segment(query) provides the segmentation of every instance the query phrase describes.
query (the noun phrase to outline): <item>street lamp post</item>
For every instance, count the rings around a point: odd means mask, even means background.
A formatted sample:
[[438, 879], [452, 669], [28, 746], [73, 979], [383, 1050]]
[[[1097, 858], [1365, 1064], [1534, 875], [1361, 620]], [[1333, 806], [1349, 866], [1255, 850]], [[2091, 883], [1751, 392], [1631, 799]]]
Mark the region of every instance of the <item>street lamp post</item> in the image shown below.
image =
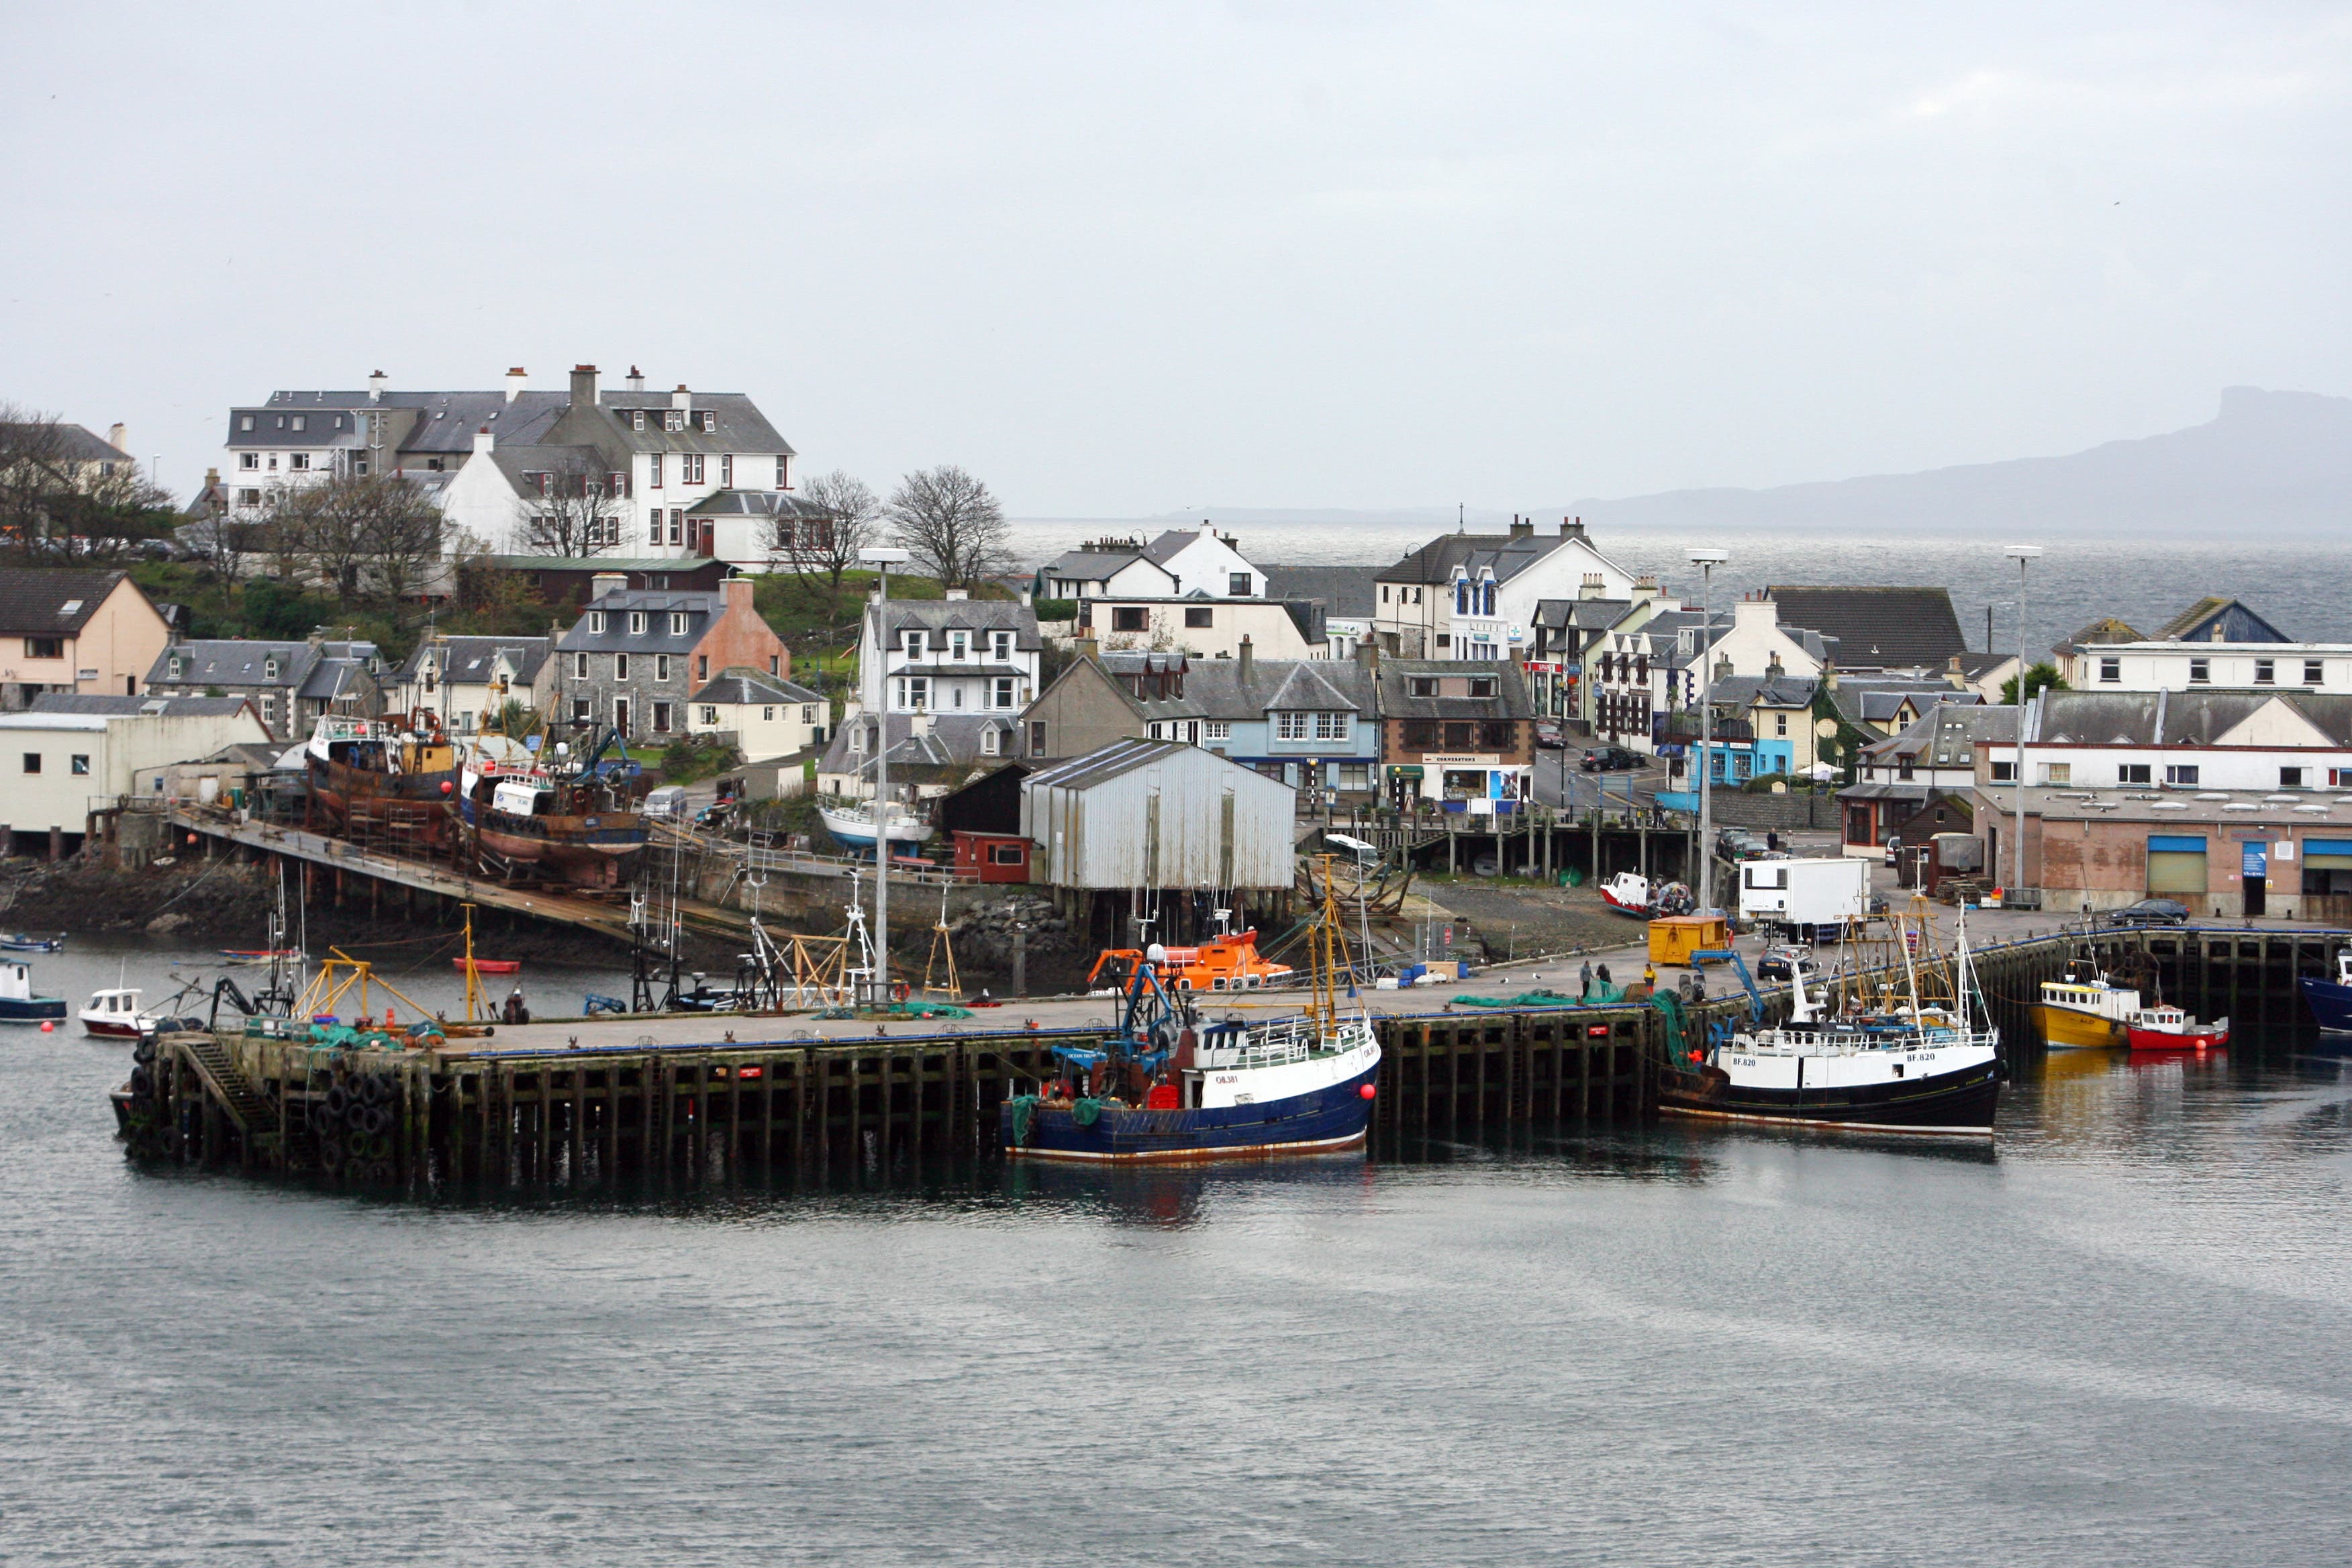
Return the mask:
[[2011, 545], [2003, 552], [2020, 566], [2020, 587], [2018, 627], [2017, 727], [2013, 768], [2015, 805], [2011, 888], [2021, 891], [2024, 882], [2027, 697], [2026, 578], [2030, 561], [2044, 553], [2042, 547], [2031, 545]]
[[867, 547], [859, 552], [861, 560], [877, 570], [876, 657], [874, 660], [872, 710], [878, 714], [876, 759], [876, 790], [873, 812], [877, 859], [875, 941], [877, 952], [870, 1005], [879, 1009], [890, 1005], [888, 940], [888, 879], [890, 804], [888, 796], [887, 679], [887, 573], [891, 564], [903, 564], [910, 559], [908, 550], [891, 547]]
[[1714, 910], [1711, 817], [1711, 767], [1712, 756], [1711, 693], [1713, 657], [1709, 644], [1711, 629], [1711, 574], [1713, 567], [1727, 561], [1727, 552], [1720, 549], [1700, 548], [1690, 551], [1689, 561], [1702, 570], [1702, 623], [1698, 632], [1699, 656], [1704, 661], [1700, 685], [1702, 734], [1697, 768], [1700, 800], [1699, 833], [1701, 858], [1699, 907], [1704, 913]]

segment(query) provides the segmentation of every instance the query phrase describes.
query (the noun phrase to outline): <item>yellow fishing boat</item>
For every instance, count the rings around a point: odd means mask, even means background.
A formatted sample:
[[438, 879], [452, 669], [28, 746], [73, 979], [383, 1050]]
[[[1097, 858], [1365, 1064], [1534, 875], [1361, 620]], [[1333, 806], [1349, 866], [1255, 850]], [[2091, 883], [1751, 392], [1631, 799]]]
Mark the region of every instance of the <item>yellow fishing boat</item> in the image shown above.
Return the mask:
[[2123, 1047], [2127, 1045], [2129, 1025], [2134, 1015], [2142, 1009], [2139, 991], [2115, 985], [2102, 973], [2082, 977], [2071, 966], [2064, 978], [2042, 983], [2039, 1003], [2032, 1011], [2046, 1045], [2050, 1049]]

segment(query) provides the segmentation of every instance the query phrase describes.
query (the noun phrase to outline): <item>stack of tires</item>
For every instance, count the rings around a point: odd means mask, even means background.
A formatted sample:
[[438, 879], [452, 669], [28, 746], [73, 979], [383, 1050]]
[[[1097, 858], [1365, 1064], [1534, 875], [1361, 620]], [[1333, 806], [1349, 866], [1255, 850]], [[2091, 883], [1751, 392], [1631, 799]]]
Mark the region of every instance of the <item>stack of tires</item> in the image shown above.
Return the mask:
[[340, 1074], [323, 1096], [311, 1101], [310, 1126], [318, 1142], [320, 1168], [328, 1173], [371, 1184], [389, 1183], [393, 1177], [395, 1089], [390, 1079], [383, 1075], [355, 1072]]

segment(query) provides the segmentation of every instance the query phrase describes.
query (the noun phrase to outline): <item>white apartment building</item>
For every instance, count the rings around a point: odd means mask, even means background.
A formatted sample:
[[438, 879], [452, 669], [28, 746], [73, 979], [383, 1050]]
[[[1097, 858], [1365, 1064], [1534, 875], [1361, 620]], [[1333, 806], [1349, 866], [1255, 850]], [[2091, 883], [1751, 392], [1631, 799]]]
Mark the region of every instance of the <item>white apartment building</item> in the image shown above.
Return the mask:
[[[2243, 689], [2225, 690], [2113, 692], [2045, 689], [2027, 707], [2027, 784], [2042, 787], [2162, 792], [2255, 791], [2283, 793], [2352, 788], [2352, 693], [2276, 692]], [[2013, 742], [1979, 742], [1974, 748], [1979, 784], [2014, 784], [2017, 748]]]

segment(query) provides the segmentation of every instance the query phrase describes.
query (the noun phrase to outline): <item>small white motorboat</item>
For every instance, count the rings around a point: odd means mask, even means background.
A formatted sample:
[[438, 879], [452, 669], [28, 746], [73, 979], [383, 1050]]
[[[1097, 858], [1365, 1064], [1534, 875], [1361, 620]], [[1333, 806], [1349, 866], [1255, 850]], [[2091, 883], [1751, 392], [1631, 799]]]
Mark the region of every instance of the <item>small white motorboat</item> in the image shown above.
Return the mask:
[[135, 1037], [155, 1026], [163, 1015], [142, 1011], [140, 1005], [142, 991], [138, 988], [116, 987], [93, 992], [89, 1004], [79, 1015], [87, 1034], [100, 1037]]

